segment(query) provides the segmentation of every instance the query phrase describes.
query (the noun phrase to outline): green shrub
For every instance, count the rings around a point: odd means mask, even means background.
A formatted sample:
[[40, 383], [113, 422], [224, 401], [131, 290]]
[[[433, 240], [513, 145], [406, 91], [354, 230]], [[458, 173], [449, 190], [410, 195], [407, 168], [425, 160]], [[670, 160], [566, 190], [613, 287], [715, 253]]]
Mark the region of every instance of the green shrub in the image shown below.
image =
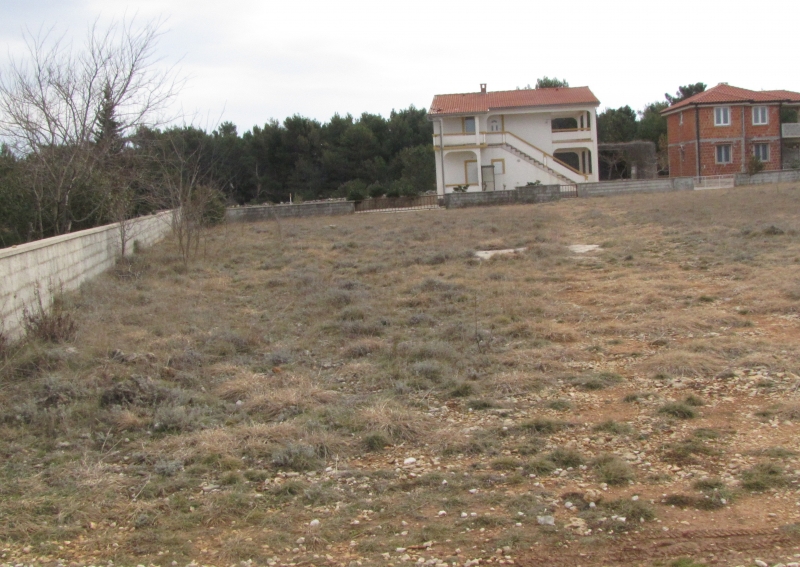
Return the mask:
[[402, 178], [391, 182], [387, 195], [388, 196], [396, 197], [399, 196], [414, 196], [418, 195], [418, 191], [411, 182], [406, 179]]
[[748, 161], [747, 166], [747, 171], [749, 175], [754, 175], [759, 173], [763, 171], [766, 165], [755, 155], [751, 155]]
[[378, 198], [382, 197], [386, 194], [386, 190], [384, 186], [378, 183], [374, 183], [367, 188], [368, 194], [370, 198]]
[[367, 186], [365, 182], [359, 179], [351, 180], [343, 184], [339, 188], [339, 193], [345, 196], [348, 201], [363, 201], [367, 196]]

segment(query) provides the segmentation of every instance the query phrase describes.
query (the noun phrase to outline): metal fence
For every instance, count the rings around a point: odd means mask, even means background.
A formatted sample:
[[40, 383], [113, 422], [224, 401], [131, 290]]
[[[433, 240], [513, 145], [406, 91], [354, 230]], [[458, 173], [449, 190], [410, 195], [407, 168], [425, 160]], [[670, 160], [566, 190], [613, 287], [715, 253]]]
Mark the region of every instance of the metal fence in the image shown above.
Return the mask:
[[438, 195], [425, 195], [413, 197], [383, 197], [363, 200], [355, 203], [355, 213], [376, 212], [388, 212], [406, 210], [411, 210], [434, 209], [439, 208], [439, 199]]
[[571, 184], [567, 185], [560, 185], [560, 196], [563, 198], [578, 197], [578, 192], [576, 184]]
[[697, 190], [710, 189], [733, 188], [735, 185], [735, 175], [719, 175], [715, 176], [710, 176], [694, 177], [694, 189]]

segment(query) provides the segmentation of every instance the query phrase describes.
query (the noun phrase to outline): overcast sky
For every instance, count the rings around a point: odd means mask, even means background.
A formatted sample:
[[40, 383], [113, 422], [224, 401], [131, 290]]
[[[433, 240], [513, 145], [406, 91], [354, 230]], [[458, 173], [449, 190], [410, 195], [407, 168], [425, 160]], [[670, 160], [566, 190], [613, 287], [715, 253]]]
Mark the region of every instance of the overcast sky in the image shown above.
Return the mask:
[[178, 62], [188, 81], [179, 98], [178, 105], [200, 125], [208, 127], [225, 120], [235, 123], [241, 133], [272, 118], [280, 120], [295, 113], [325, 122], [335, 113], [359, 115], [364, 111], [386, 115], [393, 109], [428, 107], [434, 94], [475, 92], [484, 81], [492, 91], [533, 85], [539, 76], [566, 78], [571, 86], [589, 86], [601, 101], [601, 108], [629, 105], [636, 110], [685, 84], [701, 81], [711, 86], [724, 82], [750, 89], [784, 89], [800, 91], [796, 41], [800, 12], [796, 0], [768, 0], [741, 4], [708, 0], [674, 0], [670, 2], [577, 0], [556, 2], [540, 0], [500, 2], [409, 0], [402, 1], [230, 0], [1, 0], [0, 15], [0, 72], [11, 54], [22, 54], [22, 31], [53, 27], [80, 40], [91, 22], [134, 16], [142, 22], [158, 17], [165, 20], [158, 50], [165, 64]]

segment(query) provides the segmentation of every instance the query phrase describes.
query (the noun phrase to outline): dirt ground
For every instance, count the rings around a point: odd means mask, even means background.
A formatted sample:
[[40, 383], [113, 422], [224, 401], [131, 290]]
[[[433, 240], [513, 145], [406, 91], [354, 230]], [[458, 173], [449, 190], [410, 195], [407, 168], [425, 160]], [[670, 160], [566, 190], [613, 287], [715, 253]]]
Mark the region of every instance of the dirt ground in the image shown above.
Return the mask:
[[[800, 186], [786, 185], [564, 201], [552, 204], [292, 220], [210, 228], [193, 260], [185, 266], [169, 241], [144, 252], [64, 300], [61, 315], [75, 322], [76, 334], [5, 347], [0, 388], [0, 565], [429, 565], [676, 566], [785, 564], [800, 562]], [[481, 261], [476, 250], [525, 249]], [[574, 244], [598, 244], [596, 251], [572, 252]]]

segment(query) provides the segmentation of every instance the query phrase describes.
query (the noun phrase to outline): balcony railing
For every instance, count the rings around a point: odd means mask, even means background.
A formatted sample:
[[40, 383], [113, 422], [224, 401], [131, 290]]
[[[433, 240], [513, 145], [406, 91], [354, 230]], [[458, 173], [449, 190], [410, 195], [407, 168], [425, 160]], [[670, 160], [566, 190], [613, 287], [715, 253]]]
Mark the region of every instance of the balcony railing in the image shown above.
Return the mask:
[[782, 134], [783, 138], [800, 138], [800, 123], [783, 123], [782, 126]]
[[576, 128], [574, 129], [562, 129], [552, 130], [552, 141], [555, 142], [582, 141], [588, 141], [592, 139], [591, 128]]

